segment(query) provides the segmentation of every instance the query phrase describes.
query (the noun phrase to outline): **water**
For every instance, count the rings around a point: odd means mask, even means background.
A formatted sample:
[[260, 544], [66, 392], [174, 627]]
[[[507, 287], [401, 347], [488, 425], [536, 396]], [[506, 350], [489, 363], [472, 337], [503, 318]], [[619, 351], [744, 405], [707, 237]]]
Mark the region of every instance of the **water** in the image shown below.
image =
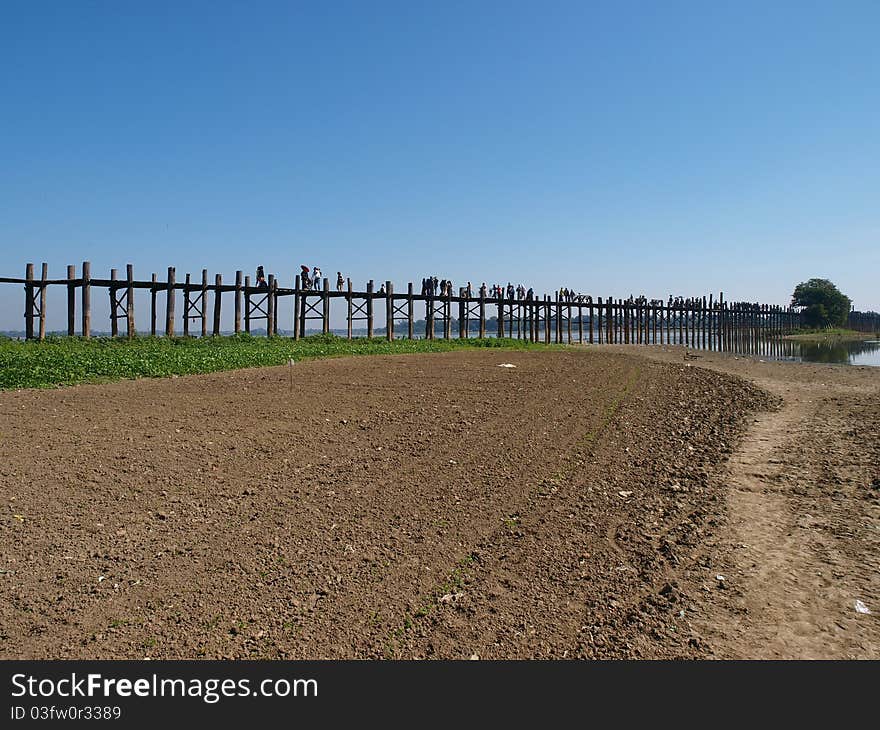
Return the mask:
[[880, 340], [868, 340], [864, 341], [843, 341], [821, 342], [795, 341], [783, 341], [784, 351], [781, 355], [766, 358], [800, 362], [831, 363], [880, 367]]

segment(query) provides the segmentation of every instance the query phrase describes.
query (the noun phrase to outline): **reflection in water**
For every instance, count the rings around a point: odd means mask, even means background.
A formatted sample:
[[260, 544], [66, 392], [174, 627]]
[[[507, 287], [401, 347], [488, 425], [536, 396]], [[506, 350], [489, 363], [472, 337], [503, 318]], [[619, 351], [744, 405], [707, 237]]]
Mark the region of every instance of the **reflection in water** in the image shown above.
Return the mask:
[[830, 363], [871, 366], [880, 366], [880, 340], [850, 341], [835, 340], [818, 342], [776, 339], [772, 340], [760, 339], [752, 337], [732, 337], [729, 342], [725, 342], [721, 348], [712, 348], [735, 353], [760, 357], [769, 360], [780, 360], [800, 362]]

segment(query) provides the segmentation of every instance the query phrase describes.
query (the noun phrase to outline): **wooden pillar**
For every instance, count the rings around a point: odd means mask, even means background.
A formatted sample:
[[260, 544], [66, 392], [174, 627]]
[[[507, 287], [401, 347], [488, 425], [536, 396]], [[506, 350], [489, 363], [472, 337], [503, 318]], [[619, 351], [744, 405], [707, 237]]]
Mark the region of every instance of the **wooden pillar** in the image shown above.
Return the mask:
[[498, 297], [497, 304], [497, 335], [499, 338], [503, 338], [505, 334], [504, 327], [504, 302], [503, 295]]
[[41, 281], [39, 299], [39, 340], [44, 342], [46, 335], [46, 311], [47, 299], [46, 294], [47, 286], [46, 282], [48, 278], [48, 264], [43, 261], [41, 269]]
[[[602, 344], [603, 340], [602, 331], [602, 324], [603, 302], [602, 297], [597, 297], [596, 304], [597, 305], [596, 310], [598, 317], [596, 333], [596, 340], [597, 344]], [[594, 308], [591, 300], [590, 309], [590, 343], [594, 343], [593, 334], [593, 324]]]
[[708, 303], [707, 323], [708, 335], [708, 349], [713, 350], [715, 349], [714, 338], [714, 330], [715, 326], [714, 315], [714, 305], [713, 294], [710, 293]]
[[300, 320], [300, 308], [301, 282], [300, 275], [296, 274], [294, 281], [294, 295], [293, 318], [293, 334], [294, 340], [299, 340], [300, 336], [299, 322]]
[[393, 284], [390, 280], [386, 280], [386, 337], [388, 341], [394, 341], [394, 307]]
[[407, 303], [407, 329], [408, 339], [412, 340], [414, 337], [414, 311], [413, 288], [413, 282], [408, 282]]
[[270, 289], [273, 309], [272, 318], [272, 327], [273, 335], [278, 335], [278, 318], [279, 314], [278, 297], [278, 279], [275, 277], [273, 286]]
[[619, 307], [617, 303], [616, 304], [611, 296], [607, 300], [608, 314], [606, 319], [609, 330], [607, 341], [612, 344], [617, 344], [619, 339], [618, 328]]
[[330, 334], [330, 297], [329, 282], [327, 278], [323, 278], [322, 303], [322, 334]]
[[208, 299], [207, 295], [208, 287], [208, 274], [207, 269], [203, 269], [202, 272], [201, 297], [200, 305], [201, 321], [201, 336], [206, 338], [208, 329], [207, 322], [207, 311]]
[[168, 267], [167, 279], [166, 298], [166, 322], [165, 331], [166, 337], [174, 337], [175, 304], [176, 295], [175, 292], [175, 283], [176, 273], [174, 267]]
[[551, 340], [551, 334], [550, 330], [551, 324], [551, 300], [549, 295], [545, 295], [544, 298], [545, 322], [545, 337], [544, 335], [545, 344], [550, 344]]
[[583, 306], [579, 301], [578, 306], [578, 323], [579, 343], [582, 344], [584, 340], [583, 317]]
[[486, 317], [485, 296], [481, 288], [479, 303], [479, 336], [482, 340], [486, 338]]
[[25, 319], [25, 336], [26, 340], [30, 340], [34, 338], [34, 282], [34, 263], [27, 263], [25, 275], [25, 311], [24, 315]]
[[183, 336], [185, 337], [189, 336], [190, 310], [191, 303], [190, 300], [191, 274], [187, 273], [185, 278], [184, 291], [184, 306], [183, 329]]
[[243, 293], [244, 297], [244, 318], [245, 332], [250, 334], [251, 330], [251, 314], [250, 291], [250, 276], [246, 275], [245, 277]]
[[67, 265], [67, 322], [68, 336], [75, 336], [75, 318], [76, 286], [74, 282], [75, 278], [75, 265]]
[[448, 340], [451, 338], [451, 286], [447, 284], [447, 293], [443, 301], [444, 303], [444, 338]]
[[426, 310], [425, 321], [425, 339], [434, 339], [434, 304], [432, 296], [427, 296], [425, 303]]
[[562, 311], [560, 293], [558, 289], [555, 293], [554, 312], [555, 317], [554, 336], [554, 341], [557, 345], [562, 343]]
[[90, 262], [84, 261], [82, 265], [82, 285], [81, 296], [82, 304], [81, 308], [82, 322], [82, 337], [89, 340], [91, 330], [90, 325], [91, 321], [90, 300]]
[[465, 339], [467, 336], [467, 311], [468, 305], [466, 297], [466, 289], [460, 286], [459, 291], [458, 311], [459, 333], [459, 339]]
[[152, 272], [151, 279], [150, 295], [151, 303], [151, 329], [150, 327], [151, 337], [155, 337], [157, 330], [157, 274]]
[[214, 302], [213, 311], [213, 322], [212, 333], [215, 337], [220, 335], [221, 312], [222, 300], [222, 275], [216, 272], [215, 277]]
[[[276, 283], [274, 274], [268, 274], [268, 289], [266, 290], [266, 323], [267, 337], [272, 337], [275, 333], [275, 299]], [[325, 281], [325, 290], [326, 288], [326, 279]]]
[[570, 303], [567, 303], [567, 344], [571, 344], [572, 340], [572, 325], [571, 321], [572, 311], [572, 307]]
[[347, 281], [347, 305], [348, 309], [347, 318], [347, 338], [351, 341], [353, 334], [352, 332], [353, 326], [352, 322], [353, 318], [353, 306], [352, 283], [350, 277]]
[[241, 332], [242, 326], [242, 282], [243, 272], [237, 269], [236, 273], [234, 299], [234, 332], [237, 334]]
[[370, 280], [367, 285], [367, 298], [366, 302], [367, 316], [367, 335], [369, 339], [373, 338], [374, 328], [374, 302], [373, 297], [374, 285], [374, 281]]
[[133, 265], [129, 263], [126, 269], [127, 286], [126, 299], [126, 307], [127, 333], [128, 339], [132, 339], [136, 333], [135, 322], [134, 299], [134, 284]]
[[113, 268], [110, 273], [111, 284], [109, 288], [110, 308], [111, 330], [111, 337], [116, 338], [118, 335], [118, 326], [116, 301], [117, 285], [112, 282], [116, 282], [118, 277], [118, 273], [117, 269]]

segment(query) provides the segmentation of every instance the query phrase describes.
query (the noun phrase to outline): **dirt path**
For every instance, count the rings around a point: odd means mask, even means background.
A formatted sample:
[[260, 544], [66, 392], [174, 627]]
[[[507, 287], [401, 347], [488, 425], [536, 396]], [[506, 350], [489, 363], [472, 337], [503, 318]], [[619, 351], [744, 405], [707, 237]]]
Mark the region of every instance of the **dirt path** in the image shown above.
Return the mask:
[[[781, 409], [756, 416], [735, 453], [717, 477], [726, 491], [727, 523], [707, 547], [721, 566], [713, 590], [706, 590], [695, 624], [719, 658], [877, 658], [880, 654], [880, 511], [878, 504], [880, 476], [880, 370], [783, 363], [770, 363], [705, 353], [690, 362], [719, 371], [740, 375], [782, 398]], [[642, 352], [655, 360], [681, 361], [685, 352], [673, 348]], [[857, 599], [874, 612], [870, 616], [855, 611]]]

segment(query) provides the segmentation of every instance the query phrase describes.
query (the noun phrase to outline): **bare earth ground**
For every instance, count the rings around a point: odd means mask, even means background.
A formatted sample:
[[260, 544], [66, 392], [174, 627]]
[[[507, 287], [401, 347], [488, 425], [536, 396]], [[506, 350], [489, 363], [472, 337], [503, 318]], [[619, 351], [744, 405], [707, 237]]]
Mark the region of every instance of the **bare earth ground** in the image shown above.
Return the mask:
[[[687, 362], [682, 350], [651, 348], [655, 361], [597, 348], [524, 353], [486, 351], [314, 361], [281, 368], [0, 394], [0, 494], [7, 510], [0, 521], [0, 658], [126, 658], [537, 657], [877, 656], [878, 648], [878, 447], [880, 371], [751, 363], [709, 355]], [[854, 612], [856, 597], [876, 611], [872, 616]], [[774, 396], [726, 372], [753, 378]]]
[[[705, 585], [707, 600], [700, 603], [693, 622], [719, 657], [733, 658], [880, 658], [880, 395], [880, 368], [758, 361], [725, 354], [686, 351], [681, 348], [622, 348], [614, 350], [635, 352], [662, 362], [686, 362], [745, 378], [783, 399], [780, 410], [756, 415], [737, 451], [716, 477], [726, 499], [724, 526], [706, 539], [706, 555], [719, 556], [724, 590], [712, 590], [711, 580]], [[861, 614], [854, 609], [858, 599], [873, 613]]]

